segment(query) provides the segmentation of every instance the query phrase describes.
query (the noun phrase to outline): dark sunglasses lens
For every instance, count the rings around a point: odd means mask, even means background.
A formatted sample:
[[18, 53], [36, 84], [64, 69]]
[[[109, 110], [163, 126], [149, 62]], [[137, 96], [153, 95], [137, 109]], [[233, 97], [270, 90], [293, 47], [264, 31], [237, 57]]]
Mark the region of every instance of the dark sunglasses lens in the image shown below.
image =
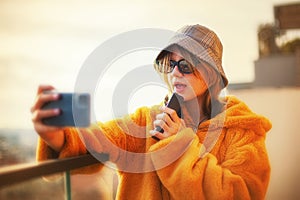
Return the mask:
[[172, 72], [175, 67], [177, 64], [177, 62], [172, 60], [170, 60], [170, 62], [166, 70], [167, 74], [168, 73]]
[[173, 68], [177, 65], [177, 62], [172, 60], [170, 60], [170, 67]]
[[194, 71], [192, 66], [185, 60], [183, 60], [179, 62], [179, 67], [181, 72], [184, 73], [189, 74], [194, 72], [192, 71]]
[[194, 72], [193, 66], [186, 61], [187, 60], [182, 60], [178, 62], [174, 61], [175, 60], [170, 60], [170, 62], [168, 66], [164, 65], [161, 61], [157, 60], [156, 59], [156, 63], [158, 66], [158, 70], [163, 73], [169, 73], [173, 71], [177, 64], [180, 72], [185, 74], [189, 74]]

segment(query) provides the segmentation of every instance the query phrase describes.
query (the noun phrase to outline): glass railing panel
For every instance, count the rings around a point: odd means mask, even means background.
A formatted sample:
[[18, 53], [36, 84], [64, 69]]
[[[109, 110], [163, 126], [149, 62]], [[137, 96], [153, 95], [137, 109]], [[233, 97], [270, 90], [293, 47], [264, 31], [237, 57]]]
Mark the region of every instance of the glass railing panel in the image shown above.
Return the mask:
[[35, 156], [38, 137], [37, 133], [32, 129], [10, 129], [0, 128], [0, 167], [7, 166], [9, 166], [17, 164], [30, 163], [35, 161]]
[[107, 167], [103, 167], [100, 171], [95, 173], [89, 174], [72, 174], [70, 179], [71, 187], [71, 196], [72, 200], [80, 200], [84, 199], [93, 200], [111, 200], [115, 199], [116, 192], [118, 181], [118, 177], [115, 170], [112, 169]]
[[40, 177], [32, 179], [22, 182], [0, 188], [0, 199], [3, 200], [28, 200], [41, 199], [46, 200], [61, 199], [65, 199], [66, 194], [65, 193], [65, 184], [64, 175], [61, 173], [57, 174], [55, 174], [50, 176], [44, 177]]

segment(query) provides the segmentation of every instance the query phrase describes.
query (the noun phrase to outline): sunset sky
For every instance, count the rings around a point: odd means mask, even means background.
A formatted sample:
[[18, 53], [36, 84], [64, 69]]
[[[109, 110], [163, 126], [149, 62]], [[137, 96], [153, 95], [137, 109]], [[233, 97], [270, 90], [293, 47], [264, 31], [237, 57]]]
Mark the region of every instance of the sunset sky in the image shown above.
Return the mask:
[[[213, 29], [219, 36], [224, 45], [223, 63], [226, 73], [231, 82], [251, 82], [254, 78], [254, 62], [258, 57], [257, 29], [260, 24], [274, 23], [273, 6], [286, 3], [299, 2], [294, 0], [212, 0], [208, 1], [194, 0], [167, 0], [163, 1], [159, 0], [144, 1], [136, 0], [87, 1], [49, 0], [40, 1], [30, 0], [26, 1], [18, 0], [0, 0], [0, 87], [2, 93], [0, 97], [0, 128], [32, 128], [31, 117], [29, 110], [34, 100], [36, 89], [40, 83], [51, 84], [61, 91], [73, 91], [76, 78], [84, 61], [94, 49], [112, 37], [124, 32], [142, 28], [153, 28], [166, 29], [175, 31], [185, 25], [198, 23]], [[145, 56], [145, 64], [149, 64], [156, 52], [152, 52]], [[156, 98], [149, 98], [151, 103], [157, 103], [164, 91], [160, 89], [160, 94]], [[114, 82], [123, 77], [114, 77], [111, 73], [107, 78]], [[100, 120], [105, 119], [109, 116], [104, 114]], [[108, 84], [106, 90], [112, 90]], [[144, 96], [143, 92], [136, 96]], [[133, 58], [126, 63], [132, 63]]]

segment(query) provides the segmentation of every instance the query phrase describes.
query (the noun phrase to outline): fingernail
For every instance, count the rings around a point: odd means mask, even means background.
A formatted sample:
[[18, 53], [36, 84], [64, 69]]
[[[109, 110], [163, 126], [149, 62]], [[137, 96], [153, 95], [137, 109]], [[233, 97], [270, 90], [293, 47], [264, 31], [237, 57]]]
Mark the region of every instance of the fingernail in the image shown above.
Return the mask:
[[60, 109], [54, 109], [54, 114], [59, 115], [60, 113]]
[[165, 109], [165, 106], [161, 106], [160, 109], [161, 111]]
[[151, 130], [149, 131], [150, 135], [155, 136], [157, 132], [153, 130]]
[[59, 98], [59, 94], [57, 93], [55, 93], [51, 96], [55, 99], [58, 99]]

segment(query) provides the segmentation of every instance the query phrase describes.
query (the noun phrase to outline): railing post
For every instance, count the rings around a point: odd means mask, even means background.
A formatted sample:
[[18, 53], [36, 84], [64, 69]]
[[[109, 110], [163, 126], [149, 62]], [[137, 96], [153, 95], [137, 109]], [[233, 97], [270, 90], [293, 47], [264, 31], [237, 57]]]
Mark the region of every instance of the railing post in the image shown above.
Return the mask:
[[64, 179], [65, 179], [64, 183], [65, 189], [65, 200], [70, 200], [72, 199], [71, 194], [71, 184], [70, 171], [66, 171], [65, 174]]

